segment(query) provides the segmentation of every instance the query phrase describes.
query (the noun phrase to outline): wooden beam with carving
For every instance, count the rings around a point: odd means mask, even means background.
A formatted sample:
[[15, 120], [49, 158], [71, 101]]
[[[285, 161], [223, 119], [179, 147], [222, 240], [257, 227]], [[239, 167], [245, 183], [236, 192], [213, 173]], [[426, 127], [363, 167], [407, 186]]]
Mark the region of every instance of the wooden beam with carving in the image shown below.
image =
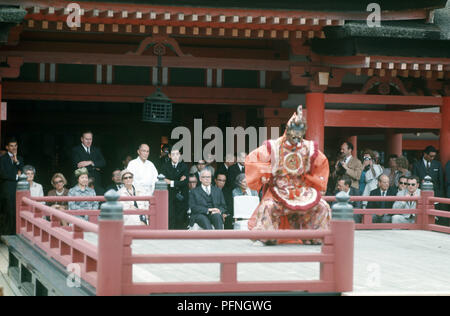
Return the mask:
[[[33, 100], [53, 100], [76, 101], [111, 102], [120, 102], [143, 103], [144, 99], [155, 91], [156, 87], [152, 86], [120, 85], [108, 84], [110, 85], [98, 84], [94, 85], [88, 84], [44, 83], [38, 83], [5, 81], [3, 84], [3, 93], [4, 99]], [[282, 100], [288, 99], [288, 93], [274, 93], [269, 89], [220, 88], [192, 87], [163, 87], [162, 91], [175, 103], [198, 104], [229, 104], [259, 106], [280, 106]]]
[[[157, 66], [157, 56], [140, 55], [85, 53], [57, 52], [8, 51], [4, 51], [1, 55], [10, 56], [17, 56], [17, 54], [23, 57], [24, 62], [29, 63], [44, 63], [67, 64], [90, 64], [94, 65], [99, 64], [135, 66]], [[207, 58], [187, 56], [180, 57], [176, 56], [164, 56], [164, 66], [176, 68], [196, 68], [205, 69], [212, 68], [231, 69], [254, 70], [279, 71], [287, 71], [289, 68], [289, 61], [277, 60], [241, 59], [233, 58]]]

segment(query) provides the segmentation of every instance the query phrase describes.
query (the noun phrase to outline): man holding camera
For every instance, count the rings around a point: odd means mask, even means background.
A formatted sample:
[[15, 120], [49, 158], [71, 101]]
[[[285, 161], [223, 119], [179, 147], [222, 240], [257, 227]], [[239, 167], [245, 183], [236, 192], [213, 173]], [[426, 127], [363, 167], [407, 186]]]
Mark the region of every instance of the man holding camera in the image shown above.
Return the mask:
[[340, 153], [341, 153], [340, 158], [336, 161], [334, 176], [336, 177], [340, 177], [344, 175], [348, 175], [352, 181], [352, 187], [359, 191], [359, 182], [361, 175], [363, 167], [361, 162], [356, 158], [352, 156], [352, 153], [354, 148], [352, 143], [346, 141], [341, 144]]

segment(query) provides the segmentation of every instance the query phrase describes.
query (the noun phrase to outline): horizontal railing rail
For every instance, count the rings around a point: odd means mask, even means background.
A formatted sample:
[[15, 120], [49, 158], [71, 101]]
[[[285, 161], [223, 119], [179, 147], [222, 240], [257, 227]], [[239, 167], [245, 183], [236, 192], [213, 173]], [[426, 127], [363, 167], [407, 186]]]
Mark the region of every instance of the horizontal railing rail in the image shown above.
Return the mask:
[[[125, 295], [165, 293], [184, 293], [193, 291], [198, 293], [225, 292], [240, 292], [253, 291], [257, 292], [282, 291], [337, 292], [350, 290], [352, 286], [353, 231], [354, 223], [350, 221], [332, 221], [330, 230], [299, 230], [263, 231], [236, 231], [228, 230], [206, 231], [165, 231], [159, 230], [149, 231], [127, 230], [122, 233], [126, 242], [123, 261], [125, 268], [122, 274], [122, 284], [121, 293]], [[133, 240], [167, 240], [191, 239], [195, 240], [204, 239], [213, 240], [236, 239], [259, 240], [322, 240], [323, 245], [321, 253], [255, 253], [251, 254], [243, 253], [231, 254], [227, 253], [207, 254], [132, 254], [130, 247]], [[219, 281], [206, 282], [154, 282], [134, 283], [131, 266], [135, 264], [163, 264], [176, 263], [180, 264], [193, 263], [215, 263], [220, 265], [220, 276]], [[241, 263], [267, 263], [270, 262], [315, 262], [320, 264], [320, 280], [277, 281], [239, 281], [237, 277], [237, 266]]]

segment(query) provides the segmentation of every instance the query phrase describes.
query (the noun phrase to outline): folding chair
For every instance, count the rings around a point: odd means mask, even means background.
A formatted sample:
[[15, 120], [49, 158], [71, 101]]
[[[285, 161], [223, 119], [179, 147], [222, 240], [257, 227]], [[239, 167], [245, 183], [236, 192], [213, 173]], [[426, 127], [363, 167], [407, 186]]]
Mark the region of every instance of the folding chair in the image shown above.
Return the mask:
[[244, 196], [238, 196], [234, 197], [233, 201], [234, 207], [234, 220], [235, 218], [234, 229], [237, 230], [248, 230], [248, 221], [258, 205], [260, 201], [258, 196], [250, 196], [246, 195]]

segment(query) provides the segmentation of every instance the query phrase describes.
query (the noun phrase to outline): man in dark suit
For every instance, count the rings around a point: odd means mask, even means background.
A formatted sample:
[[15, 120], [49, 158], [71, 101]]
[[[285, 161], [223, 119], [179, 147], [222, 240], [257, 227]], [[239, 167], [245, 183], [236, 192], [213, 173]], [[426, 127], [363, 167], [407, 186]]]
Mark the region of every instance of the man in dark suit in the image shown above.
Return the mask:
[[101, 176], [101, 170], [105, 167], [106, 163], [104, 158], [100, 150], [96, 147], [92, 146], [93, 138], [93, 132], [87, 131], [82, 133], [81, 140], [81, 144], [77, 145], [72, 150], [72, 158], [73, 166], [74, 170], [81, 168], [86, 167], [89, 173], [89, 176], [95, 177], [95, 182], [98, 186], [102, 187]]
[[[350, 197], [352, 196], [356, 196], [360, 195], [358, 190], [351, 186], [352, 184], [352, 180], [349, 176], [345, 175], [344, 175], [339, 178], [338, 177], [337, 185], [337, 189], [334, 193], [334, 195], [342, 191], [343, 192], [347, 193]], [[362, 204], [361, 201], [352, 201], [348, 202], [354, 207], [352, 208], [358, 208], [358, 209], [362, 208]], [[361, 223], [362, 214], [354, 214], [354, 221], [357, 223]], [[333, 204], [337, 203], [338, 202], [334, 202]]]
[[244, 151], [237, 156], [237, 163], [233, 165], [229, 168], [229, 180], [233, 190], [235, 188], [238, 186], [235, 183], [235, 179], [239, 174], [244, 173], [245, 175], [245, 160], [247, 155]]
[[223, 215], [227, 213], [226, 204], [223, 193], [219, 188], [211, 185], [211, 173], [207, 168], [201, 172], [200, 177], [201, 185], [190, 192], [189, 205], [192, 213], [190, 225], [193, 226], [196, 222], [201, 228], [211, 230], [214, 225], [214, 229], [224, 229], [223, 219]]
[[425, 176], [430, 176], [432, 180], [434, 191], [434, 195], [437, 197], [445, 197], [444, 184], [444, 176], [443, 169], [440, 162], [436, 161], [435, 158], [437, 154], [437, 150], [433, 146], [429, 146], [424, 149], [422, 160], [417, 161], [413, 164], [412, 175], [415, 175], [419, 177], [421, 184], [424, 180]]
[[6, 235], [15, 234], [16, 210], [15, 212], [16, 204], [16, 187], [19, 174], [20, 175], [23, 164], [23, 159], [17, 155], [18, 149], [18, 144], [16, 138], [9, 138], [6, 143], [6, 148], [7, 152], [2, 156], [0, 158], [0, 199], [3, 221], [3, 225], [0, 221], [0, 232]]
[[188, 216], [187, 212], [189, 207], [188, 200], [188, 178], [189, 174], [187, 165], [182, 161], [180, 161], [181, 154], [178, 149], [172, 148], [169, 155], [170, 161], [164, 163], [161, 169], [161, 173], [165, 176], [165, 180], [169, 187], [169, 229], [186, 229]]
[[227, 178], [225, 174], [220, 173], [216, 173], [216, 176], [214, 182], [215, 182], [215, 186], [221, 190], [224, 196], [224, 197], [226, 204], [227, 214], [225, 214], [224, 225], [225, 229], [233, 229], [233, 198], [231, 189], [226, 186]]
[[[370, 196], [396, 196], [396, 189], [390, 186], [390, 181], [388, 175], [383, 174], [378, 177], [378, 187], [370, 192]], [[369, 201], [367, 205], [367, 209], [378, 209], [387, 208], [391, 209], [393, 205], [394, 201], [376, 201], [378, 202]], [[391, 219], [392, 215], [386, 214], [381, 216], [379, 215], [373, 215], [372, 220], [373, 223], [391, 223]]]
[[230, 179], [230, 169], [235, 163], [235, 156], [231, 154], [227, 154], [224, 162], [218, 165], [218, 168], [215, 175], [216, 179], [218, 174], [222, 174], [226, 176], [226, 182], [225, 187], [226, 187], [231, 190], [234, 185]]

